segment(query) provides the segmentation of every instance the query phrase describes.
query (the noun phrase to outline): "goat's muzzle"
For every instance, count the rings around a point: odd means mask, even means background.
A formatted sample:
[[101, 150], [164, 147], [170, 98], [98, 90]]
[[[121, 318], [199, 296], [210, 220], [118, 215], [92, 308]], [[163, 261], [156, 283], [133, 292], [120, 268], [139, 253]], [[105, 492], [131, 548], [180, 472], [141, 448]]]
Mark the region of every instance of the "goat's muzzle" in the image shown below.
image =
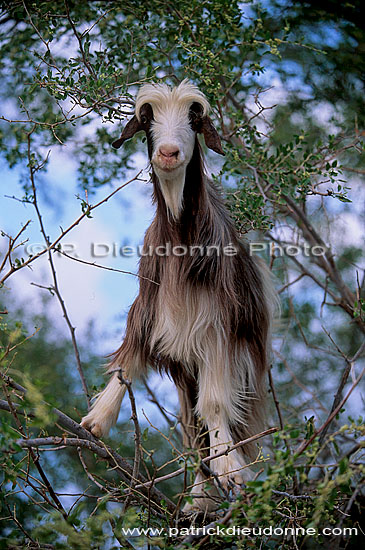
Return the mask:
[[165, 147], [160, 147], [159, 151], [159, 155], [163, 156], [164, 157], [169, 158], [173, 157], [178, 158], [179, 153], [179, 149], [173, 146], [163, 146]]
[[174, 170], [179, 167], [182, 163], [183, 159], [179, 149], [176, 145], [164, 145], [160, 146], [157, 153], [152, 160], [155, 165], [161, 170], [166, 171], [170, 171]]

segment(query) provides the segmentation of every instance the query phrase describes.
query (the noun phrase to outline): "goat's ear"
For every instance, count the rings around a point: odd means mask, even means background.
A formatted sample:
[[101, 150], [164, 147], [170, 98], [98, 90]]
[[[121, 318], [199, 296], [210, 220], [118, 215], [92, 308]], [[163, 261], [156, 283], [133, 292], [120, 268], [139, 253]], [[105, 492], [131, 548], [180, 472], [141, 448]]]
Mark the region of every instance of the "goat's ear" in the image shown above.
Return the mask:
[[224, 150], [223, 152], [221, 141], [217, 131], [214, 126], [211, 120], [208, 116], [202, 117], [202, 123], [200, 133], [203, 134], [206, 146], [217, 153], [225, 156]]
[[114, 148], [119, 149], [125, 141], [133, 137], [138, 131], [142, 130], [142, 127], [136, 116], [134, 115], [131, 120], [127, 123], [121, 134], [120, 138], [113, 142], [112, 145]]

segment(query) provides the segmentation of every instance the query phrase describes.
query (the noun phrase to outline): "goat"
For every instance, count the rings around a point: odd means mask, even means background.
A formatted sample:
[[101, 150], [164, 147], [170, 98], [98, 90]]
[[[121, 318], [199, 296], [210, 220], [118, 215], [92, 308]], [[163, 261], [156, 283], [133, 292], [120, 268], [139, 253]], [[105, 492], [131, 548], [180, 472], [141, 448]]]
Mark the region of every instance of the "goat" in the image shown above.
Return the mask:
[[[129, 311], [124, 342], [114, 354], [109, 369], [113, 374], [107, 386], [99, 395], [91, 410], [81, 423], [96, 436], [106, 435], [117, 418], [125, 390], [118, 377], [118, 368], [124, 379], [132, 379], [145, 373], [148, 366], [168, 372], [178, 389], [185, 446], [198, 448], [207, 447], [212, 456], [230, 444], [246, 438], [262, 430], [264, 415], [265, 386], [263, 378], [267, 368], [268, 345], [274, 300], [270, 279], [263, 263], [257, 258], [250, 256], [247, 245], [240, 241], [217, 187], [205, 174], [203, 157], [197, 134], [202, 134], [207, 147], [220, 154], [224, 154], [219, 136], [208, 115], [210, 107], [206, 97], [196, 86], [185, 80], [172, 90], [165, 84], [146, 84], [141, 87], [136, 99], [135, 114], [125, 127], [119, 139], [112, 144], [116, 149], [142, 129], [146, 133], [149, 158], [152, 166], [153, 199], [156, 204], [156, 214], [145, 235], [144, 249], [153, 250], [168, 243], [173, 247], [183, 247], [191, 253], [166, 255], [148, 254], [141, 256], [139, 268], [140, 282], [139, 293]], [[241, 483], [250, 477], [245, 462], [254, 455], [255, 446], [246, 446], [212, 460], [209, 467], [217, 474], [223, 487]], [[202, 495], [203, 474], [198, 473], [192, 495]], [[212, 509], [214, 505], [203, 499], [196, 499], [198, 508]], [[214, 248], [216, 253], [202, 254], [201, 246]], [[231, 254], [224, 254], [225, 247], [230, 247]]]

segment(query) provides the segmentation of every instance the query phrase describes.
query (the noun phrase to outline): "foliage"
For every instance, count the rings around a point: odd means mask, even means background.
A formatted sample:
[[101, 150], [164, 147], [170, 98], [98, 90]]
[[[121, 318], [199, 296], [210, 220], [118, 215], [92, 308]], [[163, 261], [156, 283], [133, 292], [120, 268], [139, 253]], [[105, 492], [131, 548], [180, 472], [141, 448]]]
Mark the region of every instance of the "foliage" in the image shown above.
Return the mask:
[[[146, 537], [126, 536], [124, 528], [156, 529], [149, 548], [203, 547], [244, 548], [348, 548], [360, 546], [353, 533], [323, 536], [322, 527], [358, 527], [363, 500], [362, 419], [351, 417], [361, 399], [358, 389], [363, 373], [364, 297], [360, 246], [342, 231], [341, 219], [361, 222], [359, 178], [363, 175], [363, 60], [364, 30], [360, 26], [361, 2], [342, 4], [328, 0], [316, 2], [206, 0], [82, 2], [23, 2], [15, 0], [1, 2], [0, 31], [3, 110], [0, 123], [0, 152], [7, 165], [18, 173], [24, 194], [16, 198], [32, 209], [45, 243], [45, 250], [26, 256], [22, 248], [30, 226], [25, 221], [14, 236], [1, 232], [0, 284], [3, 291], [0, 322], [0, 365], [3, 383], [0, 442], [2, 478], [2, 536], [8, 548], [101, 548], [147, 546]], [[223, 140], [226, 158], [214, 177], [224, 188], [237, 227], [271, 265], [282, 302], [281, 322], [275, 331], [273, 361], [269, 382], [273, 423], [281, 427], [258, 454], [256, 479], [224, 501], [214, 518], [186, 518], [179, 509], [192, 473], [200, 467], [200, 457], [181, 448], [176, 418], [167, 415], [152, 394], [169, 430], [141, 421], [132, 428], [127, 414], [106, 444], [91, 437], [70, 419], [79, 421], [91, 394], [101, 388], [101, 379], [94, 374], [97, 361], [89, 344], [100, 337], [91, 331], [84, 343], [77, 339], [60, 288], [53, 256], [76, 226], [87, 221], [99, 206], [123, 191], [126, 171], [136, 168], [131, 184], [139, 178], [134, 154], [146, 148], [137, 138], [116, 153], [110, 146], [133, 109], [136, 88], [145, 81], [179, 82], [188, 77], [204, 91], [213, 106], [213, 119]], [[79, 216], [68, 228], [45, 228], [38, 196], [46, 195], [49, 154], [67, 144], [76, 163], [80, 187]], [[70, 338], [54, 338], [54, 322], [47, 314], [47, 300], [38, 320], [28, 314], [6, 290], [6, 284], [44, 255], [48, 256], [52, 278], [48, 299], [59, 300]], [[314, 528], [314, 535], [253, 534], [193, 534], [188, 529], [209, 524], [214, 528]], [[139, 452], [145, 472], [138, 473], [139, 490], [131, 476]], [[172, 477], [147, 489], [143, 484], [164, 474]], [[95, 190], [105, 190], [104, 200], [92, 203]], [[166, 529], [181, 529], [168, 539]], [[181, 466], [187, 473], [171, 476]], [[207, 152], [208, 163], [216, 160]]]

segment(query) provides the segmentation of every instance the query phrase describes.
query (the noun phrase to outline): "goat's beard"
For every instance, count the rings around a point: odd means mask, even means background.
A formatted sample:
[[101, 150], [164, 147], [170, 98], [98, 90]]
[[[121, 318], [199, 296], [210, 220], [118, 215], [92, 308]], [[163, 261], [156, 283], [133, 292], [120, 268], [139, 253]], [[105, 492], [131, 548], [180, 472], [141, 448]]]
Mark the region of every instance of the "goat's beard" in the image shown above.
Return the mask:
[[165, 201], [168, 213], [175, 220], [179, 219], [183, 206], [183, 195], [185, 180], [186, 168], [185, 166], [181, 166], [170, 172], [166, 172], [155, 168], [155, 172], [159, 181], [160, 188]]

